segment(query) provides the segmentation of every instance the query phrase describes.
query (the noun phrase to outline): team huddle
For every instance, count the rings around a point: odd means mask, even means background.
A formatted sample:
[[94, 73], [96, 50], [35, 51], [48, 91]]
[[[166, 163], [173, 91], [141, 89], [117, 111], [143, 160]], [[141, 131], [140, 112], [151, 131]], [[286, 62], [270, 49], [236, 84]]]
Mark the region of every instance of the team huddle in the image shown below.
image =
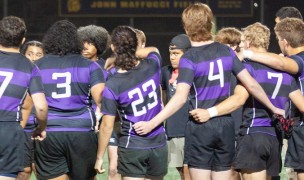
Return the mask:
[[[0, 22], [0, 124], [0, 180], [29, 179], [32, 173], [39, 179], [69, 180], [95, 180], [97, 173], [104, 173], [103, 162], [106, 151], [109, 159], [108, 180], [126, 179], [149, 179], [154, 180], [163, 179], [168, 170], [168, 166], [176, 168], [181, 178], [186, 180], [231, 179], [269, 179], [278, 177], [282, 166], [282, 159], [281, 155], [284, 137], [289, 139], [284, 165], [295, 170], [298, 180], [304, 179], [304, 132], [303, 125], [304, 99], [303, 95], [304, 61], [304, 22], [300, 13], [295, 7], [284, 7], [277, 12], [276, 24], [274, 29], [282, 54], [267, 53], [270, 40], [270, 29], [258, 22], [239, 30], [232, 27], [220, 29], [215, 36], [211, 34], [213, 14], [208, 5], [201, 3], [196, 3], [187, 7], [182, 14], [182, 23], [186, 34], [180, 34], [172, 38], [169, 44], [170, 65], [162, 67], [162, 58], [156, 47], [145, 47], [146, 39], [144, 32], [129, 26], [118, 26], [110, 34], [103, 27], [92, 25], [77, 28], [74, 24], [67, 20], [61, 20], [54, 23], [44, 35], [42, 42], [34, 41], [25, 42], [26, 28], [24, 21], [16, 16], [5, 16]], [[290, 125], [290, 135], [284, 134], [283, 121]], [[106, 61], [100, 57], [110, 48], [112, 54]], [[282, 120], [274, 121], [274, 115]]]

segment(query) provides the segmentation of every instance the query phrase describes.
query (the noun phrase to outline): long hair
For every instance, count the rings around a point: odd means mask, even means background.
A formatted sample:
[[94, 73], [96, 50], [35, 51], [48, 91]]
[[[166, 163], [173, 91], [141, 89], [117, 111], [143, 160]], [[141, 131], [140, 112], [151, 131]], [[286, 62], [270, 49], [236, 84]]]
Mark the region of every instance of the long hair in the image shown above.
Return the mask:
[[113, 51], [116, 59], [114, 63], [116, 67], [121, 68], [124, 70], [129, 70], [136, 66], [136, 65], [139, 60], [140, 59], [135, 56], [136, 48], [137, 50], [138, 41], [137, 36], [135, 32], [131, 27], [125, 26], [117, 26], [113, 31], [111, 36], [111, 40], [113, 47], [114, 45], [114, 49]]

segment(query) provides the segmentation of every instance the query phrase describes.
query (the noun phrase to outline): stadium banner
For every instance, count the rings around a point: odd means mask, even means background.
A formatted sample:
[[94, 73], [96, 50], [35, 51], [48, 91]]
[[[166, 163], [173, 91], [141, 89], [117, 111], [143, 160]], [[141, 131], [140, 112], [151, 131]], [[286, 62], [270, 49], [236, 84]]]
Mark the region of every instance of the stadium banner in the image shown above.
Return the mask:
[[253, 14], [253, 0], [200, 0], [202, 1], [194, 0], [58, 0], [59, 2], [58, 15], [64, 17], [176, 17], [180, 16], [183, 10], [188, 6], [196, 2], [201, 2], [209, 5], [213, 12], [215, 16], [226, 17], [251, 17]]

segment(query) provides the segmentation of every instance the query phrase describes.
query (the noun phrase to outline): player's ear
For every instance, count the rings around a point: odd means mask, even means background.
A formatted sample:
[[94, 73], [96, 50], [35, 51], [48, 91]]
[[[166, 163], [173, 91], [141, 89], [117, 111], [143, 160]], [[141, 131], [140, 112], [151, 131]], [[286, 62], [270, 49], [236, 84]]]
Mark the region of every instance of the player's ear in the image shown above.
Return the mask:
[[26, 39], [27, 38], [23, 37], [21, 45], [24, 44], [24, 43]]
[[112, 51], [116, 50], [115, 49], [114, 45], [112, 43], [110, 46]]

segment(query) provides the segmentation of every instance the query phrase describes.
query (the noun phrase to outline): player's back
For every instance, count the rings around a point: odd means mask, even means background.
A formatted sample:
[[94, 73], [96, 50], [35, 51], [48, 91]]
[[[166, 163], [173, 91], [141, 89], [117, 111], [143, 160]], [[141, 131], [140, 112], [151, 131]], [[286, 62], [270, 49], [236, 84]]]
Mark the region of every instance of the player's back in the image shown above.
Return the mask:
[[42, 79], [45, 89], [46, 98], [49, 106], [48, 129], [50, 131], [87, 131], [92, 129], [95, 121], [95, 117], [91, 107], [90, 98], [91, 100], [90, 89], [94, 84], [99, 83], [102, 76], [100, 68], [96, 63], [84, 58], [80, 55], [76, 54], [70, 54], [65, 56], [47, 55], [37, 62], [38, 67], [41, 69]]
[[195, 47], [191, 47], [181, 58], [179, 66], [179, 71], [178, 82], [182, 82], [187, 83], [192, 86], [190, 94], [192, 109], [201, 108], [209, 108], [228, 98], [231, 93], [230, 91], [231, 81], [231, 73], [238, 74], [244, 68], [243, 66], [232, 49], [225, 45], [215, 42], [210, 44]]
[[135, 123], [143, 120], [148, 121], [152, 119], [155, 115], [159, 113], [161, 109], [160, 88], [160, 56], [154, 53], [150, 53], [147, 59], [141, 61], [139, 65], [124, 73], [116, 73], [106, 82], [106, 86], [103, 94], [102, 111], [105, 114], [110, 114], [115, 116], [116, 112], [116, 108], [111, 108], [112, 105], [117, 106], [122, 119], [121, 136], [119, 142], [120, 146], [134, 148], [139, 147], [143, 148], [147, 147], [151, 148], [154, 147], [158, 147], [165, 144], [165, 135], [163, 125], [161, 125], [156, 128], [150, 133], [144, 137], [137, 135], [132, 126]]
[[22, 118], [21, 115], [21, 107], [28, 91], [31, 94], [44, 91], [41, 85], [41, 81], [39, 71], [37, 67], [29, 61], [24, 56], [19, 53], [13, 53], [0, 51], [0, 80], [1, 84], [0, 89], [0, 121], [18, 121]]
[[[298, 89], [297, 83], [293, 76], [285, 72], [275, 70], [269, 67], [259, 63], [250, 61], [245, 63], [245, 66], [249, 72], [259, 83], [262, 87], [266, 93], [271, 102], [278, 108], [285, 109], [286, 104], [289, 100], [289, 93], [290, 93]], [[265, 106], [258, 101], [252, 97], [249, 97], [246, 102], [244, 106], [243, 119], [243, 126], [248, 127], [268, 127], [272, 126], [271, 118], [272, 114]]]

